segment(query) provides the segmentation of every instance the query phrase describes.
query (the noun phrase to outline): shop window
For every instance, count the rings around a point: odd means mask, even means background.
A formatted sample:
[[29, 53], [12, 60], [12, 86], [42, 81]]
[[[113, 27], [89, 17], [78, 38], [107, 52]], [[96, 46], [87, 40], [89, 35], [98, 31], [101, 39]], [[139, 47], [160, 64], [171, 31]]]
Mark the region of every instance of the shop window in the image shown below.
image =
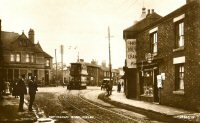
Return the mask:
[[15, 57], [14, 54], [10, 54], [10, 61], [13, 62], [15, 61]]
[[175, 23], [175, 39], [176, 37], [175, 42], [175, 48], [185, 47], [184, 46], [184, 23], [183, 19], [178, 21]]
[[16, 62], [20, 62], [21, 60], [20, 54], [18, 52], [16, 55]]
[[175, 90], [184, 90], [184, 64], [176, 64], [175, 67], [175, 74], [176, 78], [175, 83]]
[[143, 89], [144, 95], [149, 96], [153, 96], [153, 71], [145, 71], [144, 74], [144, 78]]
[[150, 34], [150, 38], [151, 46], [150, 44], [151, 53], [156, 54], [157, 54], [158, 48], [158, 44], [157, 31]]

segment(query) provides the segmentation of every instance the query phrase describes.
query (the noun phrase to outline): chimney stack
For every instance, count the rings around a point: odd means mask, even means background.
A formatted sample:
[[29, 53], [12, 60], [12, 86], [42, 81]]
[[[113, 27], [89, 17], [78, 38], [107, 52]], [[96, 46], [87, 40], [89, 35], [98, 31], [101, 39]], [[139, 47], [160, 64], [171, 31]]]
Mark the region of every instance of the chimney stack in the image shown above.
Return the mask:
[[154, 13], [154, 9], [152, 9], [152, 13]]
[[28, 35], [29, 35], [29, 39], [34, 45], [34, 30], [32, 29], [30, 29]]
[[139, 19], [139, 21], [145, 18], [146, 18], [146, 8], [143, 7], [142, 9], [142, 13]]
[[148, 9], [148, 14], [147, 12], [148, 16], [150, 13], [150, 9]]

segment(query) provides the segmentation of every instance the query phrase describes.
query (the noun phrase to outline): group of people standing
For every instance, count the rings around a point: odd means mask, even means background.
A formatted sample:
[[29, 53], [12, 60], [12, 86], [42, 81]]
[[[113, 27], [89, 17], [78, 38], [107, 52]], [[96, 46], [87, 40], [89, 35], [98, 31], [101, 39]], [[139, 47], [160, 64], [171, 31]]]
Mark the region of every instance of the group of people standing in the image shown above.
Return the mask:
[[[27, 78], [26, 80], [26, 75], [24, 74], [22, 74], [20, 78], [11, 83], [8, 82], [4, 82], [4, 88], [0, 89], [3, 91], [1, 93], [7, 94], [8, 93], [12, 93], [12, 96], [15, 96], [15, 98], [20, 98], [19, 102], [19, 106], [18, 110], [19, 112], [23, 112], [24, 111], [23, 107], [24, 103], [24, 95], [28, 94], [27, 93], [27, 91], [30, 97], [29, 105], [28, 110], [30, 111], [34, 110], [32, 108], [33, 103], [35, 99], [35, 95], [37, 90], [37, 86], [36, 77], [34, 76], [29, 76], [28, 80]], [[27, 89], [26, 84], [27, 86], [28, 84], [28, 92]], [[3, 87], [2, 85], [1, 87]]]
[[[19, 107], [19, 111], [22, 112], [24, 111], [23, 107], [24, 101], [24, 95], [27, 94], [27, 90], [25, 82], [25, 74], [23, 74], [22, 76], [21, 74], [21, 78], [18, 82], [16, 86], [17, 88], [16, 87], [17, 91], [17, 92], [16, 96], [17, 94], [20, 98]], [[28, 80], [28, 90], [30, 91], [28, 91], [30, 98], [30, 100], [28, 110], [30, 111], [34, 110], [32, 108], [33, 103], [35, 99], [35, 95], [37, 90], [38, 92], [37, 88], [36, 77], [34, 76], [30, 76], [30, 78]]]

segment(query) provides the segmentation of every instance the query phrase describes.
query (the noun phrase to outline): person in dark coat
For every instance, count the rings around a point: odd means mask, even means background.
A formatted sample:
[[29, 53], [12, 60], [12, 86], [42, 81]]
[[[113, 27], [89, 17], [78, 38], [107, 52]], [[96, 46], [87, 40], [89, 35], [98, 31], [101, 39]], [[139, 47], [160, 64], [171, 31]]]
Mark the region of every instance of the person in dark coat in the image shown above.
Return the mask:
[[24, 95], [27, 94], [27, 91], [25, 83], [25, 74], [23, 74], [22, 73], [21, 78], [18, 83], [17, 86], [17, 95], [21, 96], [20, 97], [19, 107], [19, 111], [22, 112], [24, 111], [23, 107], [24, 101]]
[[32, 111], [32, 106], [35, 99], [35, 95], [37, 90], [38, 92], [37, 88], [37, 84], [35, 79], [37, 78], [33, 76], [31, 76], [31, 78], [28, 83], [29, 92], [30, 98], [29, 107], [29, 111]]
[[117, 92], [119, 92], [120, 94], [121, 90], [121, 85], [119, 81], [117, 87]]
[[17, 88], [18, 80], [14, 80], [16, 81], [13, 81], [13, 87], [12, 92], [12, 96], [15, 96], [15, 98], [18, 98], [17, 91], [18, 91]]

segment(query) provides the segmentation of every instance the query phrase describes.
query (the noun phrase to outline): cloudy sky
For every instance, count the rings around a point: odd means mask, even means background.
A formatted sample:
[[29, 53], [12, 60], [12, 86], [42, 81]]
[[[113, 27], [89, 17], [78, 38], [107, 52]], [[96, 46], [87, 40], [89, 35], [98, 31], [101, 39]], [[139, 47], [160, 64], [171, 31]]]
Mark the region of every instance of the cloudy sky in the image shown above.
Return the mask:
[[57, 57], [60, 62], [60, 45], [63, 44], [64, 46], [64, 62], [68, 64], [68, 63], [76, 61], [78, 53], [79, 51], [79, 57], [83, 59], [87, 62], [89, 62], [93, 59], [98, 61], [98, 65], [104, 60], [108, 63], [109, 56], [108, 55], [108, 40], [107, 35], [108, 25], [110, 28], [110, 32], [112, 36], [111, 41], [111, 59], [113, 67], [114, 68], [122, 67], [124, 65], [125, 55], [125, 43], [122, 36], [123, 30], [127, 28], [133, 24], [133, 22], [139, 18], [141, 14], [141, 10], [143, 6], [149, 9], [155, 9], [155, 12], [163, 16], [164, 16], [185, 4], [185, 0], [0, 0], [0, 18], [2, 21], [2, 31], [16, 32], [21, 34], [24, 29], [25, 34], [28, 34], [28, 31], [31, 27], [35, 32], [35, 44], [39, 41], [43, 49], [53, 57], [55, 56], [55, 48], [57, 51]]

